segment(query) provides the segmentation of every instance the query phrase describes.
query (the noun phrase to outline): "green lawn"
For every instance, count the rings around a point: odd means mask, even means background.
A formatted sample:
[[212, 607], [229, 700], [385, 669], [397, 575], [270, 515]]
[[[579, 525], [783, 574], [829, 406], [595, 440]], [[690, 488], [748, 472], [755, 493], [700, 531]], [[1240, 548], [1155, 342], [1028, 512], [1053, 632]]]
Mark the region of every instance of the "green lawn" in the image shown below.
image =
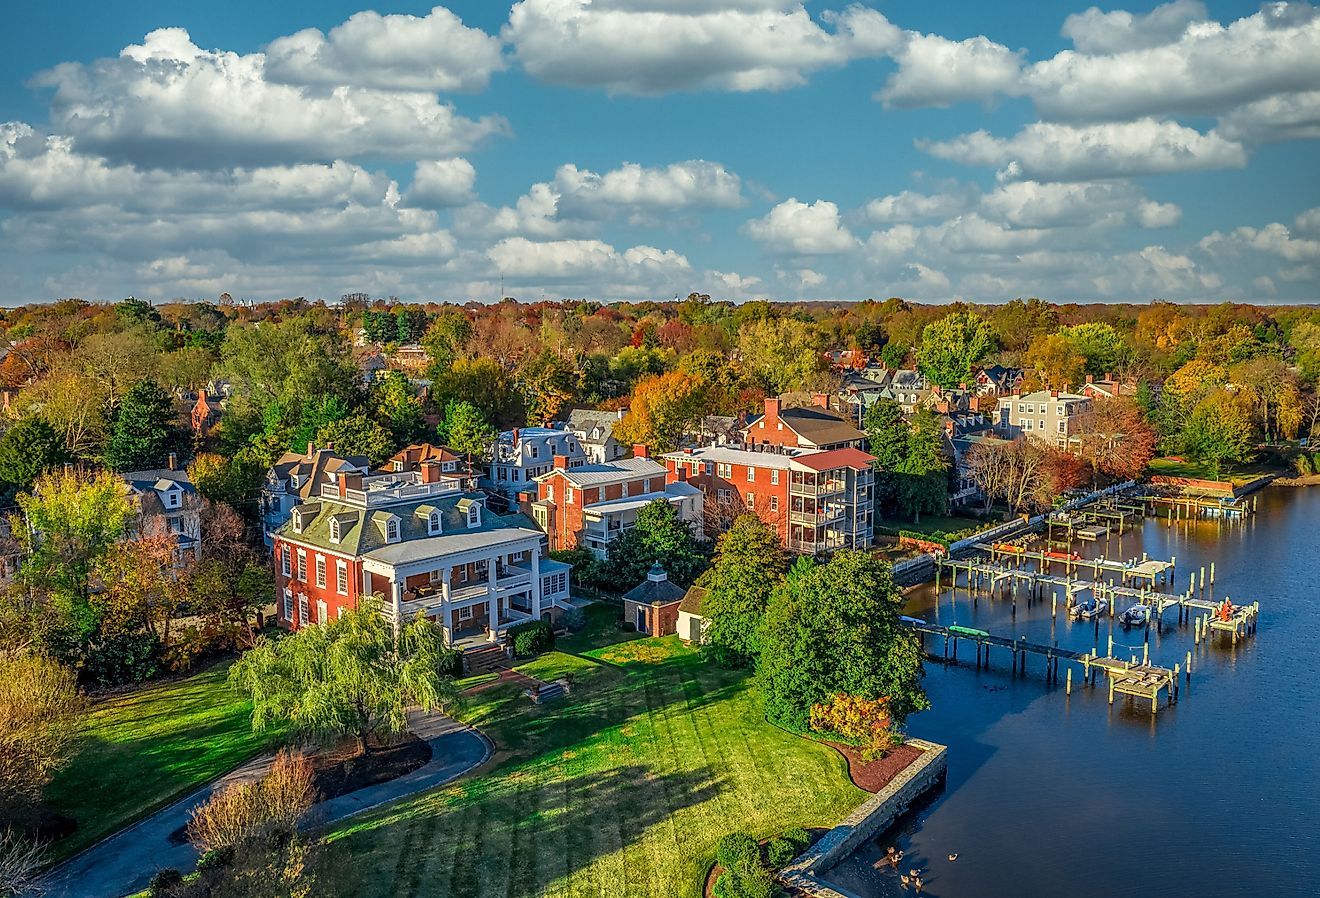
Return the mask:
[[[717, 669], [674, 638], [621, 640], [583, 650], [583, 656], [551, 651], [519, 669], [544, 680], [568, 676], [573, 684], [570, 697], [545, 706], [532, 705], [514, 686], [501, 685], [474, 695], [463, 716], [493, 738], [500, 751], [492, 771], [369, 814], [330, 834], [338, 850], [347, 849], [362, 880], [355, 894], [371, 897], [463, 895], [467, 898], [533, 898], [539, 896], [696, 897], [718, 838], [740, 828], [763, 838], [795, 826], [833, 826], [866, 797], [849, 782], [844, 760], [828, 747], [789, 734], [765, 723], [759, 692], [744, 673]], [[593, 613], [594, 632], [560, 642], [567, 647], [610, 637], [603, 612]]]
[[925, 534], [939, 533], [944, 534], [964, 534], [969, 535], [977, 530], [992, 526], [994, 522], [981, 520], [974, 518], [956, 516], [922, 515], [919, 522], [886, 519], [878, 524], [881, 531], [890, 530], [895, 532], [902, 530]]
[[102, 700], [93, 705], [82, 747], [70, 765], [58, 773], [46, 791], [52, 809], [78, 820], [76, 832], [51, 846], [52, 861], [71, 855], [234, 767], [261, 750], [268, 740], [251, 732], [250, 705], [226, 686], [227, 664], [217, 665], [189, 677]]
[[1155, 458], [1148, 464], [1148, 475], [1155, 475], [1224, 481], [1239, 485], [1247, 483], [1259, 476], [1277, 470], [1267, 465], [1255, 464], [1236, 467], [1231, 471], [1225, 468], [1216, 476], [1208, 464], [1189, 459], [1179, 460], [1167, 458]]
[[602, 647], [636, 638], [636, 633], [622, 630], [619, 625], [622, 618], [622, 605], [601, 601], [587, 605], [584, 609], [584, 625], [577, 633], [557, 639], [556, 647], [562, 651], [578, 654]]

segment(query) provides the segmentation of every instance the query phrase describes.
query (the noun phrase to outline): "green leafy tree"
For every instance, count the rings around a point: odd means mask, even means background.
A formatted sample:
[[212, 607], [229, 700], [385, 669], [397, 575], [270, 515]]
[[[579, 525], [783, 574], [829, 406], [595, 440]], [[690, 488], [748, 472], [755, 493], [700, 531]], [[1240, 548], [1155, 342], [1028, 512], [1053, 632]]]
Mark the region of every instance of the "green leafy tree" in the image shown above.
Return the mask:
[[[348, 402], [337, 395], [328, 395], [301, 405], [301, 417], [287, 444], [289, 451], [305, 452], [308, 442], [318, 442], [322, 431], [350, 416], [351, 412]], [[281, 428], [277, 421], [268, 420], [267, 432], [276, 432]], [[271, 406], [272, 410], [280, 408], [279, 404]]]
[[452, 669], [454, 651], [446, 647], [442, 630], [436, 623], [420, 616], [403, 626], [397, 635], [382, 615], [380, 600], [374, 598], [322, 625], [303, 628], [280, 640], [261, 640], [235, 663], [230, 672], [230, 682], [253, 700], [253, 727], [258, 733], [274, 726], [287, 726], [296, 734], [329, 742], [353, 736], [359, 753], [369, 752], [371, 736], [404, 732], [410, 705], [436, 711], [448, 708], [457, 700], [452, 678], [440, 672]]
[[947, 460], [944, 455], [941, 421], [933, 412], [924, 409], [907, 418], [898, 403], [882, 398], [869, 407], [863, 420], [872, 454], [877, 458], [876, 484], [878, 497], [886, 508], [906, 518], [919, 520], [921, 513], [942, 513], [947, 507]]
[[902, 368], [910, 351], [909, 347], [898, 343], [890, 342], [885, 345], [880, 353], [880, 361], [886, 368], [893, 369]]
[[394, 441], [389, 431], [363, 414], [356, 413], [329, 423], [317, 430], [315, 441], [319, 445], [333, 445], [338, 454], [346, 456], [365, 456], [372, 467], [380, 466], [395, 450]]
[[690, 524], [679, 518], [678, 510], [663, 499], [657, 499], [638, 511], [636, 525], [609, 543], [607, 576], [618, 591], [627, 591], [642, 581], [653, 563], [658, 563], [665, 569], [670, 580], [684, 586], [690, 585], [707, 565], [706, 555]]
[[105, 463], [112, 469], [122, 472], [164, 467], [171, 445], [175, 413], [170, 395], [152, 380], [141, 380], [126, 393], [116, 413], [110, 437], [105, 450]]
[[473, 458], [483, 456], [498, 436], [494, 427], [487, 423], [480, 410], [469, 402], [457, 401], [447, 405], [441, 427], [442, 431], [441, 440], [453, 450], [467, 456], [470, 463]]
[[966, 312], [954, 312], [928, 324], [922, 331], [917, 354], [919, 370], [932, 382], [945, 389], [952, 389], [971, 380], [972, 366], [987, 356], [994, 346], [993, 331], [987, 323], [976, 315]]
[[432, 369], [432, 394], [438, 402], [467, 402], [479, 409], [485, 418], [498, 428], [506, 429], [519, 424], [525, 413], [523, 400], [510, 375], [497, 361], [485, 358], [467, 360], [461, 359], [448, 368]]
[[85, 607], [90, 593], [90, 580], [96, 564], [125, 533], [131, 511], [124, 482], [109, 472], [99, 472], [90, 477], [62, 471], [55, 471], [38, 478], [31, 493], [20, 493], [16, 499], [26, 522], [14, 521], [11, 528], [27, 553], [21, 569], [22, 578], [32, 587], [65, 597]]
[[1195, 459], [1209, 464], [1214, 477], [1218, 479], [1224, 466], [1245, 462], [1250, 456], [1252, 451], [1252, 426], [1250, 410], [1243, 400], [1224, 390], [1219, 390], [1210, 394], [1200, 401], [1191, 413], [1183, 433], [1184, 450]]
[[733, 667], [751, 665], [759, 653], [759, 633], [772, 590], [786, 577], [787, 560], [776, 533], [754, 513], [744, 513], [735, 519], [730, 528], [719, 538], [713, 564], [698, 582], [708, 591], [703, 603], [703, 615], [709, 623], [705, 636], [710, 654], [722, 665]]
[[1127, 357], [1128, 353], [1121, 336], [1113, 326], [1102, 322], [1089, 322], [1073, 326], [1061, 328], [1059, 332], [1071, 345], [1075, 353], [1084, 359], [1084, 372], [1098, 377], [1116, 370]]
[[[71, 670], [42, 655], [24, 654], [0, 654], [0, 820], [19, 821], [40, 799], [44, 788], [56, 771], [68, 762], [74, 751], [86, 703], [77, 688], [76, 678]], [[4, 883], [0, 881], [0, 894], [4, 894]]]
[[738, 338], [738, 351], [745, 367], [760, 384], [772, 394], [818, 387], [826, 375], [827, 366], [822, 353], [823, 347], [819, 336], [810, 324], [786, 318], [767, 318], [749, 322], [740, 328]]
[[900, 726], [910, 714], [930, 706], [921, 685], [922, 657], [917, 640], [898, 620], [903, 599], [892, 578], [889, 564], [867, 552], [844, 549], [822, 565], [795, 569], [771, 597], [763, 629], [757, 675], [765, 693], [767, 716], [771, 721], [798, 732], [808, 730], [811, 708], [840, 693], [863, 699], [887, 698], [894, 722]]
[[401, 445], [416, 442], [425, 435], [427, 428], [422, 402], [415, 392], [407, 377], [400, 371], [388, 371], [374, 382], [370, 391], [369, 402], [374, 414], [390, 431], [396, 443]]
[[571, 361], [549, 350], [543, 351], [526, 359], [520, 368], [523, 393], [526, 398], [528, 422], [532, 424], [547, 425], [555, 420], [572, 400], [577, 381], [577, 372]]
[[0, 481], [16, 489], [27, 489], [42, 474], [58, 467], [69, 459], [63, 439], [43, 418], [34, 415], [23, 418], [0, 437]]

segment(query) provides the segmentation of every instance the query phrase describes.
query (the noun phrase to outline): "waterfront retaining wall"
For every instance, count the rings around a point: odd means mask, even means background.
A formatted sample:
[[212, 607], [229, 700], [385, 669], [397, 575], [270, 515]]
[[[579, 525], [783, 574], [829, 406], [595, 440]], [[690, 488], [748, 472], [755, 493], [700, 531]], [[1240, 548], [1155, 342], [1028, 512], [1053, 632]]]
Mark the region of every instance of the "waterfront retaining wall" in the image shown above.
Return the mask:
[[778, 874], [782, 882], [817, 898], [857, 898], [823, 879], [828, 870], [851, 854], [864, 843], [889, 827], [919, 798], [944, 779], [947, 768], [947, 750], [945, 746], [917, 739], [907, 739], [909, 745], [922, 749], [922, 754], [894, 777], [891, 782], [861, 805], [841, 823], [833, 828], [803, 854]]

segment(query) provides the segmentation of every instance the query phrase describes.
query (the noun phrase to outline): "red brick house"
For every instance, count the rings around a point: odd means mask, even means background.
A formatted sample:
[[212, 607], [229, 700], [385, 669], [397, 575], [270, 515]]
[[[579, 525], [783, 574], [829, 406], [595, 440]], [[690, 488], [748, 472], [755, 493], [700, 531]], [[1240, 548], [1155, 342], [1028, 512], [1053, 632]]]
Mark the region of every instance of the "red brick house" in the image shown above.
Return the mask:
[[813, 404], [808, 407], [783, 408], [781, 398], [766, 398], [764, 405], [764, 413], [743, 428], [743, 443], [749, 447], [760, 444], [805, 449], [825, 450], [851, 447], [860, 450], [865, 445], [865, 434], [852, 424], [847, 415], [829, 409], [827, 394], [813, 394]]
[[676, 633], [680, 606], [686, 592], [683, 588], [668, 580], [666, 571], [658, 564], [654, 564], [648, 573], [646, 580], [623, 596], [624, 622], [633, 624], [638, 632], [653, 636], [664, 636]]
[[663, 499], [676, 507], [682, 520], [692, 522], [701, 533], [704, 505], [702, 492], [685, 482], [686, 475], [670, 475], [664, 466], [649, 458], [647, 446], [634, 446], [634, 457], [603, 464], [581, 464], [573, 467], [568, 457], [556, 454], [550, 471], [536, 478], [537, 498], [530, 505], [531, 516], [548, 536], [551, 551], [584, 546], [604, 558], [608, 543], [624, 531], [635, 526], [637, 512], [651, 502]]
[[334, 619], [373, 593], [383, 598], [385, 616], [397, 625], [419, 614], [438, 621], [451, 643], [475, 637], [476, 642], [498, 642], [510, 626], [554, 617], [567, 602], [569, 566], [543, 557], [544, 537], [524, 515], [499, 516], [485, 509], [485, 494], [466, 492], [440, 476], [439, 462], [423, 463], [420, 472], [367, 476], [347, 472], [292, 508], [289, 519], [272, 534], [279, 622], [293, 629]]

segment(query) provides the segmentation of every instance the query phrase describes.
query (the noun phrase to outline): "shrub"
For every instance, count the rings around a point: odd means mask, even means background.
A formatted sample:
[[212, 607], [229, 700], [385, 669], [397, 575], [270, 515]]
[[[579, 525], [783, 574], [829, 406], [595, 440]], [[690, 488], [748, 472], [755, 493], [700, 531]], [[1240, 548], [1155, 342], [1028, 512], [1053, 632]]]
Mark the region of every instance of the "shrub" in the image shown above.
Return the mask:
[[895, 743], [887, 698], [868, 699], [837, 692], [826, 702], [813, 705], [810, 709], [810, 727], [814, 731], [860, 748], [863, 760], [871, 760], [884, 754]]
[[0, 830], [0, 896], [24, 896], [41, 894], [38, 890], [43, 857], [40, 847], [36, 842], [23, 839], [11, 828]]
[[798, 853], [791, 842], [781, 837], [777, 837], [770, 840], [766, 846], [767, 863], [771, 868], [778, 869], [789, 863]]
[[79, 694], [73, 672], [54, 661], [39, 655], [25, 655], [0, 656], [0, 827], [36, 804], [54, 773], [68, 761], [75, 750], [86, 702]]
[[149, 898], [172, 898], [183, 882], [182, 872], [174, 868], [162, 868], [150, 880], [148, 891]]
[[733, 832], [721, 838], [716, 847], [716, 862], [726, 870], [735, 870], [741, 868], [748, 868], [761, 864], [761, 853], [756, 840], [750, 835], [744, 832]]
[[1303, 453], [1294, 459], [1294, 466], [1296, 473], [1300, 476], [1305, 476], [1313, 473], [1314, 469], [1311, 457]]
[[554, 646], [554, 635], [551, 627], [546, 621], [534, 621], [514, 626], [508, 631], [511, 636], [515, 655], [519, 657], [527, 657], [547, 651]]
[[235, 784], [224, 788], [195, 810], [187, 828], [189, 841], [201, 852], [232, 848], [275, 834], [291, 834], [310, 809], [315, 799], [312, 765], [305, 756], [284, 750], [278, 754], [269, 773], [257, 782]]
[[763, 867], [759, 867], [743, 873], [726, 872], [721, 875], [713, 891], [716, 898], [772, 898], [776, 890], [770, 872]]
[[83, 680], [98, 686], [115, 686], [143, 682], [159, 673], [162, 647], [158, 638], [151, 632], [100, 635], [84, 649], [81, 670]]

